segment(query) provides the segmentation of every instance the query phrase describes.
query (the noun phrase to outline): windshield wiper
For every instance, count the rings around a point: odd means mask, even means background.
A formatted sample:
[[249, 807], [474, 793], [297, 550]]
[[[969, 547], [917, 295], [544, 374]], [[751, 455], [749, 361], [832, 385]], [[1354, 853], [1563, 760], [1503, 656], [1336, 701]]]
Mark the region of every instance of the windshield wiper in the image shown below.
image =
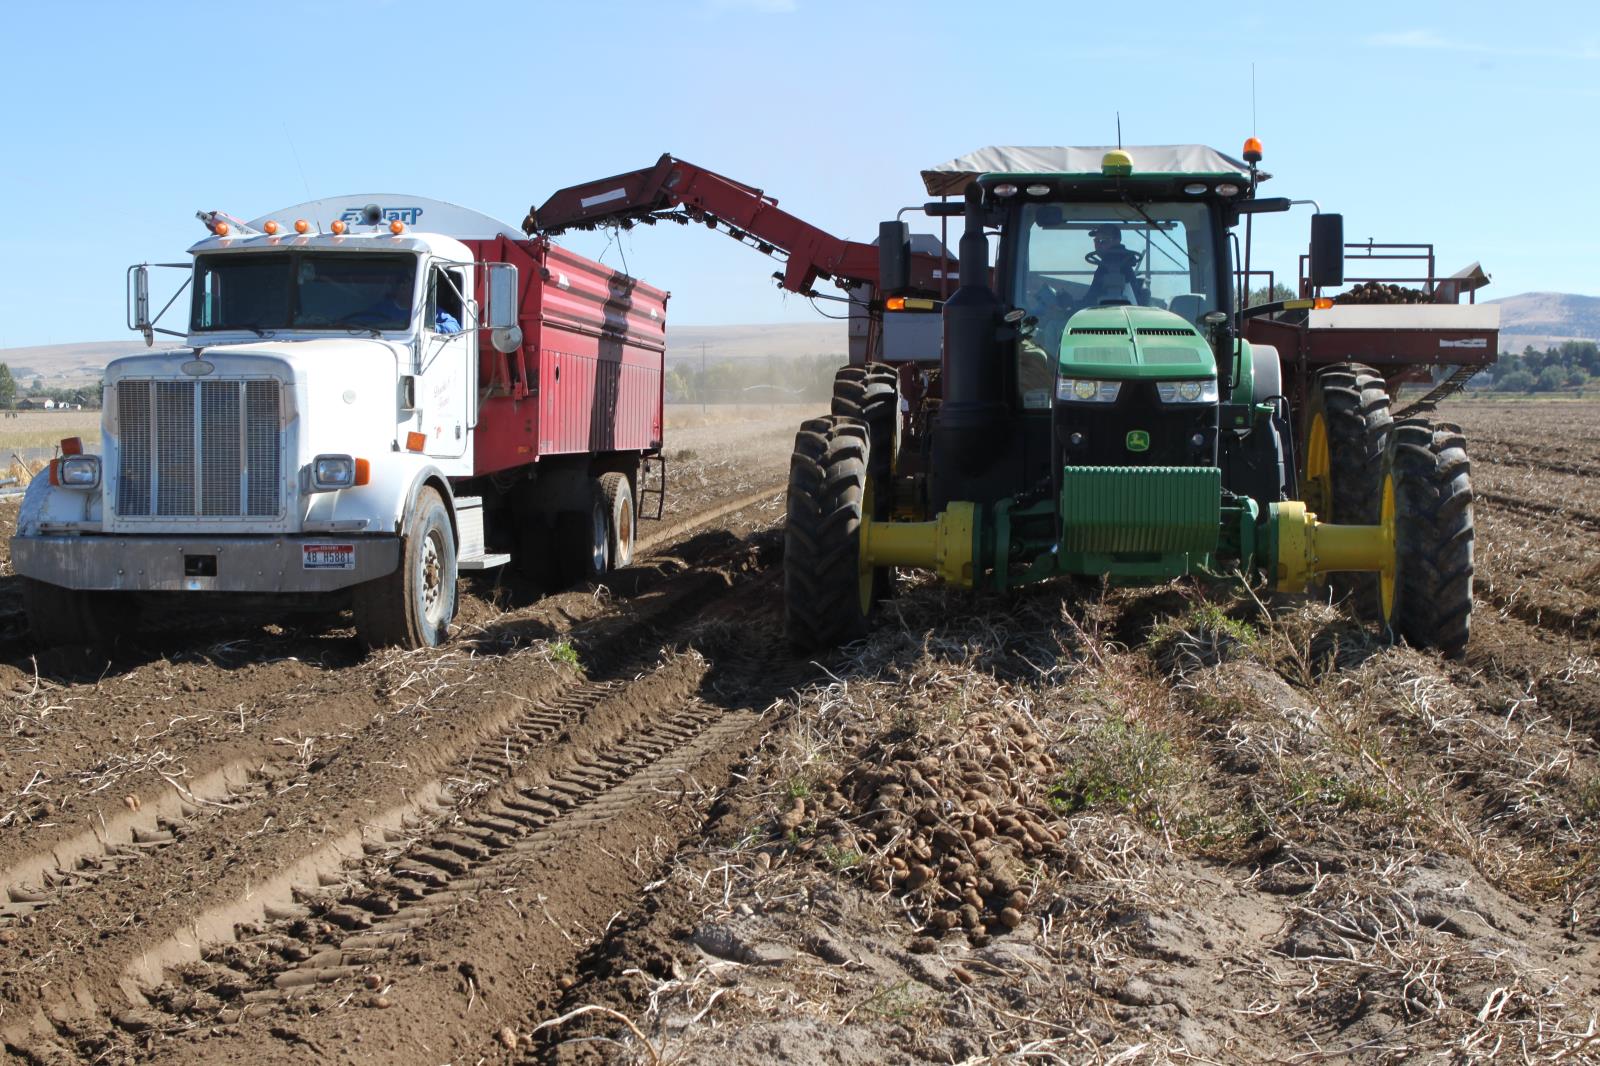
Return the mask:
[[1181, 263], [1163, 249], [1163, 253], [1177, 266], [1187, 269], [1191, 267], [1191, 259], [1186, 250], [1175, 241], [1161, 226], [1124, 192], [1122, 199], [1125, 204], [1140, 215], [1158, 236], [1165, 238], [1166, 242], [1183, 257]]

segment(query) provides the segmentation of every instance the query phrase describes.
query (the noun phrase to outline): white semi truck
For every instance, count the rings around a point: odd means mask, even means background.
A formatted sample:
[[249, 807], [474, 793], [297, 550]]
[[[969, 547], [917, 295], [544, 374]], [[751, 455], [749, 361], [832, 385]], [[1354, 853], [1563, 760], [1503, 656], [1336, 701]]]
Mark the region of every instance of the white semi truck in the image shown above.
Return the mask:
[[39, 644], [110, 643], [129, 630], [140, 611], [188, 606], [353, 609], [357, 633], [368, 646], [439, 644], [455, 612], [457, 572], [514, 563], [552, 585], [599, 576], [631, 559], [643, 471], [659, 461], [662, 438], [662, 368], [667, 294], [476, 212], [413, 195], [369, 194], [306, 202], [245, 222], [207, 211], [208, 236], [190, 249], [189, 279], [168, 307], [188, 305], [187, 328], [172, 332], [151, 319], [148, 265], [130, 268], [130, 324], [151, 343], [156, 332], [179, 334], [184, 347], [119, 357], [106, 368], [101, 449], [89, 455], [71, 443], [27, 488], [11, 548], [32, 633]]

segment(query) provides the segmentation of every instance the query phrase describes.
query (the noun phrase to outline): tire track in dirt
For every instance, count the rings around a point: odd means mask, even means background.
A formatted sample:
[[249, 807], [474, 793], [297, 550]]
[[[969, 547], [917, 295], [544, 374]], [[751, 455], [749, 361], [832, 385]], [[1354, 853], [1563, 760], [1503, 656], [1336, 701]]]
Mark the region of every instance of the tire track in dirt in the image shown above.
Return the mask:
[[[712, 669], [698, 653], [689, 653], [630, 680], [584, 681], [530, 704], [506, 728], [477, 742], [462, 758], [416, 789], [407, 803], [364, 820], [365, 827], [286, 865], [286, 874], [201, 914], [181, 932], [139, 950], [125, 968], [121, 988], [134, 1002], [171, 967], [201, 957], [206, 942], [221, 976], [212, 988], [187, 992], [188, 999], [164, 1001], [175, 1011], [213, 1002], [239, 1002], [240, 1008], [273, 996], [240, 999], [244, 991], [271, 992], [321, 983], [327, 976], [330, 948], [360, 959], [428, 920], [463, 892], [461, 876], [495, 877], [497, 848], [511, 858], [543, 853], [562, 833], [575, 832], [626, 809], [651, 782], [718, 749], [757, 719], [753, 710], [735, 713], [719, 724], [715, 708], [691, 696]], [[262, 939], [279, 946], [280, 967], [265, 984], [245, 982], [227, 962], [236, 928], [249, 934], [239, 951], [259, 952]], [[693, 616], [690, 596], [669, 596], [652, 616], [672, 619], [648, 646], [660, 649], [682, 639], [685, 630], [706, 624]], [[730, 596], [711, 596], [713, 615], [771, 599], [770, 581], [759, 578], [736, 588]], [[145, 1032], [169, 1020], [105, 1003], [97, 1008], [127, 1032]], [[371, 881], [354, 879], [356, 872], [383, 855], [389, 859]], [[63, 1031], [57, 1019], [35, 1015], [31, 1029]], [[12, 1047], [26, 1047], [28, 1039], [13, 1026], [4, 1036]], [[354, 941], [332, 943], [315, 933], [336, 928]], [[315, 952], [295, 947], [297, 929], [313, 937]], [[736, 673], [771, 680], [770, 663]], [[182, 843], [181, 833], [157, 827], [163, 845]], [[83, 1053], [100, 1054], [108, 1045], [101, 1034]], [[620, 718], [606, 710], [611, 703], [627, 709]], [[530, 780], [529, 763], [548, 767]], [[76, 988], [79, 1007], [94, 996]], [[470, 808], [472, 819], [445, 827]], [[626, 675], [633, 668], [618, 663], [612, 675]], [[662, 707], [679, 708], [663, 718]], [[342, 893], [329, 905], [328, 892]]]

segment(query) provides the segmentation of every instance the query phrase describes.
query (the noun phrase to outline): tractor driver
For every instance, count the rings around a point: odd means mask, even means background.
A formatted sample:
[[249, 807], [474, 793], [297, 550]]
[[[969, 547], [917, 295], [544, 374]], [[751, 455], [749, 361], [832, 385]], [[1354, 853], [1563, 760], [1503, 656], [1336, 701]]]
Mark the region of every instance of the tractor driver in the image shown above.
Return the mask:
[[1094, 307], [1106, 304], [1136, 304], [1147, 307], [1151, 301], [1148, 286], [1136, 270], [1143, 256], [1123, 246], [1120, 226], [1106, 223], [1089, 230], [1095, 249], [1085, 256], [1086, 261], [1095, 266], [1095, 272], [1089, 288], [1082, 303], [1082, 307]]

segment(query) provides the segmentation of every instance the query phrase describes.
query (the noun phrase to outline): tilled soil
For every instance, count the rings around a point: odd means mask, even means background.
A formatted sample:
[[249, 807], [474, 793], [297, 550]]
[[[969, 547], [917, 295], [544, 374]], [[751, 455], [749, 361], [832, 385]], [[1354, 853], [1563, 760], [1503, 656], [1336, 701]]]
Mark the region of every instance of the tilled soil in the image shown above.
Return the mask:
[[1048, 587], [1005, 598], [951, 592], [911, 576], [869, 639], [813, 662], [781, 643], [781, 486], [796, 418], [693, 427], [674, 434], [664, 521], [641, 527], [648, 558], [609, 586], [532, 600], [492, 582], [468, 587], [457, 641], [438, 651], [362, 657], [343, 618], [300, 628], [212, 617], [167, 622], [108, 663], [80, 650], [33, 656], [22, 639], [12, 578], [0, 577], [0, 1047], [24, 1062], [990, 1061], [1504, 1061], [1600, 1059], [1600, 661], [1596, 647], [1595, 498], [1582, 473], [1600, 454], [1600, 409], [1470, 403], [1443, 409], [1466, 426], [1477, 489], [1479, 596], [1469, 657], [1459, 664], [1385, 645], [1333, 608], [1182, 584], [1149, 591]]

